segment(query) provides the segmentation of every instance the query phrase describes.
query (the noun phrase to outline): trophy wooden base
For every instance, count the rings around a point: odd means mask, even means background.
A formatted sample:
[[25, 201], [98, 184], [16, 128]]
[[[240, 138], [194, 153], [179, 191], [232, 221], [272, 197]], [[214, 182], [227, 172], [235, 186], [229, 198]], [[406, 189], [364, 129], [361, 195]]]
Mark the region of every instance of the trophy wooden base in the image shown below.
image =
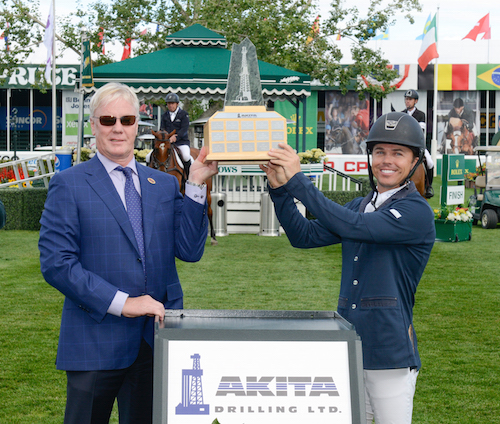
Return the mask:
[[271, 158], [267, 152], [272, 148], [277, 148], [279, 143], [287, 143], [287, 131], [286, 118], [273, 111], [266, 111], [265, 106], [226, 106], [223, 111], [217, 112], [205, 123], [204, 133], [205, 145], [209, 150], [206, 160], [218, 161], [223, 164], [252, 164], [267, 163]]

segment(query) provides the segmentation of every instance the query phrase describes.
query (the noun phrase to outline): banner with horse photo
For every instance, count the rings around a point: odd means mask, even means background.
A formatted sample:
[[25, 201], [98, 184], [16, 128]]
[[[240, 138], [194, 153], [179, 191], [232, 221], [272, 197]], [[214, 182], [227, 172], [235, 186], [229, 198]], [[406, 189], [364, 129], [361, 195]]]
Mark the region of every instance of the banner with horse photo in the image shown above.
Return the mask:
[[442, 91], [438, 92], [437, 113], [437, 118], [438, 126], [437, 130], [438, 152], [442, 154], [457, 154], [474, 155], [474, 147], [478, 145], [480, 133], [480, 103], [479, 105], [480, 97], [477, 91]]
[[370, 102], [366, 99], [360, 100], [357, 93], [353, 92], [349, 92], [344, 95], [339, 91], [327, 91], [325, 94], [325, 140], [324, 149], [327, 154], [366, 154], [366, 140], [369, 131], [370, 115]]

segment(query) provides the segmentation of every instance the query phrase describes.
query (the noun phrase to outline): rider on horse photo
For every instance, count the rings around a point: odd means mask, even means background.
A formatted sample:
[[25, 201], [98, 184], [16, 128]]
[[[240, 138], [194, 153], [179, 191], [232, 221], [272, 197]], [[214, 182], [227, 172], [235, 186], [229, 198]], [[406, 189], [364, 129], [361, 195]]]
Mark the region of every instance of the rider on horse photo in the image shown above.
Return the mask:
[[167, 110], [161, 117], [160, 129], [168, 133], [172, 133], [175, 129], [175, 133], [170, 137], [170, 142], [174, 144], [181, 157], [185, 171], [187, 177], [189, 174], [189, 168], [193, 161], [190, 151], [190, 142], [188, 136], [189, 122], [190, 124], [188, 113], [179, 107], [179, 103], [180, 101], [178, 95], [174, 93], [169, 93], [166, 97]]

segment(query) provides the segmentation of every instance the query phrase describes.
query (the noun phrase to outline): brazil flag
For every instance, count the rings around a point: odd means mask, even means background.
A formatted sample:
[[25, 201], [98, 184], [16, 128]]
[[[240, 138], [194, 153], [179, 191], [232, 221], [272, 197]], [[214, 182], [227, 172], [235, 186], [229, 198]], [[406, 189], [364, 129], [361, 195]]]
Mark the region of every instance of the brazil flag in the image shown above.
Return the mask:
[[476, 70], [477, 79], [476, 84], [476, 90], [500, 90], [500, 65], [484, 64], [478, 64]]

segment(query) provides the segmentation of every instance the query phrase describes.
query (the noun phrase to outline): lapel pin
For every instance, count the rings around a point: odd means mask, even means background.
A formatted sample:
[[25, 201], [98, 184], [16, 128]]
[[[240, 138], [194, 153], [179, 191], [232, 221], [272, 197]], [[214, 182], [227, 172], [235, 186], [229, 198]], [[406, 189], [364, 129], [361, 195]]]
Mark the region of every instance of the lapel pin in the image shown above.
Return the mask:
[[149, 177], [148, 180], [149, 183], [152, 184], [156, 184], [156, 182], [153, 178]]

